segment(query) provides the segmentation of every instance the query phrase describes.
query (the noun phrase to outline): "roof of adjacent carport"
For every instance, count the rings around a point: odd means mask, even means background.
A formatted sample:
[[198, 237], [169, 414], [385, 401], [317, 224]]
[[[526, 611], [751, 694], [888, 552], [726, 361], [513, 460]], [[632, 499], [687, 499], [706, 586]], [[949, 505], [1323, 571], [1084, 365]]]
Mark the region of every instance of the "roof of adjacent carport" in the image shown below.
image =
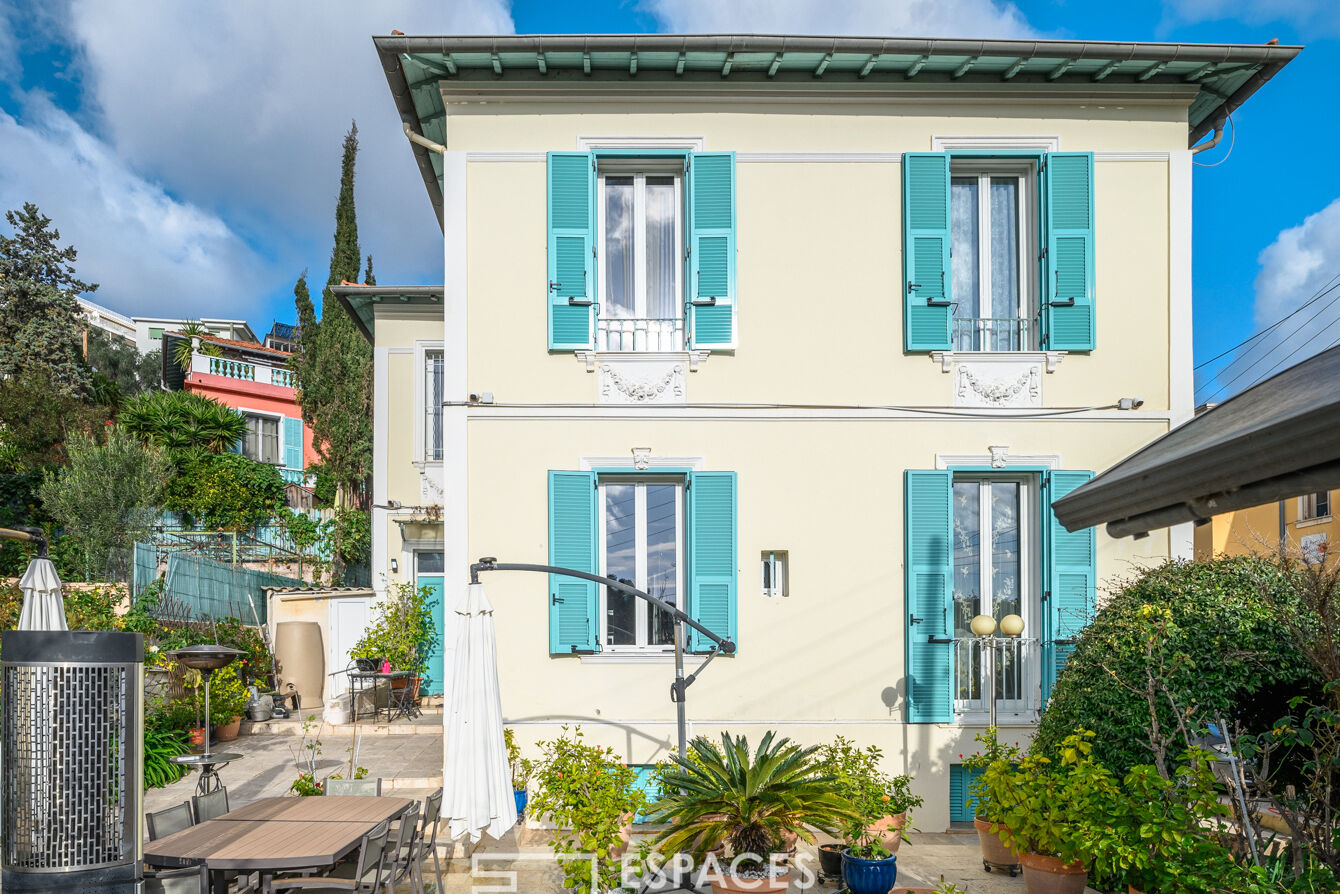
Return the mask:
[[1139, 535], [1178, 523], [1205, 520], [1217, 514], [1340, 486], [1340, 346], [1308, 359], [1205, 412], [1137, 452], [1052, 504], [1057, 518], [1070, 531], [1105, 523], [1113, 536]]
[[[1183, 88], [1189, 90], [1188, 145], [1196, 143], [1299, 53], [1299, 46], [1082, 41], [988, 40], [747, 35], [586, 35], [420, 36], [391, 35], [373, 37], [398, 110], [404, 123], [434, 143], [446, 143], [445, 112], [439, 84], [453, 82], [481, 89], [507, 89], [520, 85], [544, 89], [575, 83], [663, 84], [707, 90], [724, 83], [818, 90], [836, 86], [907, 90], [933, 85], [1033, 84], [1062, 90], [1082, 87]], [[414, 149], [430, 197], [441, 221], [441, 159], [418, 144]]]
[[346, 283], [329, 287], [331, 292], [349, 312], [360, 331], [370, 343], [374, 342], [376, 307], [380, 304], [398, 303], [408, 305], [441, 305], [445, 289], [442, 285], [398, 286], [383, 286]]

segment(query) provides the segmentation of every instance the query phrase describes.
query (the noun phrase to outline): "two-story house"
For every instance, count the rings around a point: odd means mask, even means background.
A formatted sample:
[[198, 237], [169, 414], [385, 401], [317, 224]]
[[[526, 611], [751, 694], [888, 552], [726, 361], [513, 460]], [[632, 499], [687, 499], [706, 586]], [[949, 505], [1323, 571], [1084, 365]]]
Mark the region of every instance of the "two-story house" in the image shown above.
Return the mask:
[[[917, 822], [934, 831], [963, 816], [960, 763], [994, 702], [1007, 735], [1026, 740], [1074, 636], [1092, 614], [1100, 585], [1142, 564], [1192, 553], [1187, 526], [1134, 541], [1063, 529], [1050, 514], [1053, 500], [1192, 416], [1191, 301], [1192, 149], [1296, 53], [1295, 47], [732, 36], [376, 37], [375, 42], [444, 237], [443, 287], [342, 287], [336, 290], [375, 346], [374, 581], [417, 580], [456, 595], [474, 558], [549, 563], [630, 580], [738, 642], [738, 654], [716, 659], [689, 692], [692, 734], [779, 732], [810, 743], [841, 734], [884, 749], [890, 770], [910, 773], [927, 803]], [[675, 739], [675, 710], [669, 699], [671, 626], [659, 611], [578, 579], [497, 573], [486, 580], [496, 617], [504, 715], [527, 744], [574, 724], [636, 764], [662, 758]], [[1023, 616], [1025, 632], [989, 669], [967, 623], [976, 614]]]

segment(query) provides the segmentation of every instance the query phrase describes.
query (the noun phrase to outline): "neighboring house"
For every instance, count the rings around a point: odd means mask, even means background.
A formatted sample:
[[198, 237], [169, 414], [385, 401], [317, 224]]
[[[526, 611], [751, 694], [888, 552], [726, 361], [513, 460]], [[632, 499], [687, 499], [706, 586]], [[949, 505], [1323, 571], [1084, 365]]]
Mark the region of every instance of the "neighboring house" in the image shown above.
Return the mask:
[[1340, 538], [1340, 524], [1335, 513], [1337, 491], [1320, 491], [1251, 508], [1217, 515], [1195, 528], [1195, 559], [1207, 559], [1220, 555], [1254, 554], [1273, 557], [1281, 555], [1301, 559], [1313, 565], [1325, 561], [1329, 544]]
[[[1193, 552], [1188, 524], [1132, 542], [1056, 524], [1051, 502], [1192, 416], [1191, 148], [1299, 51], [1292, 47], [779, 37], [653, 36], [391, 37], [374, 41], [445, 239], [444, 287], [336, 286], [375, 348], [373, 582], [417, 581], [457, 599], [474, 558], [550, 563], [630, 579], [739, 643], [737, 656], [715, 660], [688, 693], [692, 734], [779, 732], [812, 743], [840, 734], [883, 749], [890, 769], [911, 774], [926, 802], [918, 826], [934, 832], [965, 816], [960, 761], [985, 723], [992, 694], [1008, 736], [1027, 739], [1074, 637], [1094, 612], [1098, 585], [1140, 564]], [[575, 579], [500, 572], [485, 577], [495, 612], [504, 716], [527, 746], [574, 724], [633, 764], [663, 758], [674, 739], [669, 624], [654, 610]], [[967, 622], [976, 613], [1023, 615], [1026, 636], [1003, 658], [995, 694]], [[449, 644], [452, 618], [437, 616]]]
[[265, 347], [292, 353], [296, 351], [299, 341], [299, 331], [296, 326], [275, 321], [269, 333], [265, 336], [264, 343]]
[[77, 297], [83, 318], [91, 325], [132, 344], [136, 342], [136, 329], [133, 319], [111, 309], [81, 297]]
[[205, 395], [239, 411], [246, 417], [248, 430], [239, 451], [253, 460], [277, 466], [287, 484], [307, 484], [305, 470], [318, 459], [312, 444], [311, 432], [304, 424], [296, 395], [297, 377], [288, 366], [290, 354], [256, 344], [209, 336], [199, 336], [188, 371], [177, 365], [173, 345], [185, 337], [169, 330], [162, 339], [164, 381], [171, 390], [185, 390]]
[[[158, 349], [165, 333], [178, 330], [187, 323], [192, 321], [188, 318], [165, 318], [133, 317], [136, 346], [141, 354]], [[194, 321], [198, 323], [210, 334], [222, 338], [254, 344], [259, 344], [259, 340], [245, 320], [203, 318]]]

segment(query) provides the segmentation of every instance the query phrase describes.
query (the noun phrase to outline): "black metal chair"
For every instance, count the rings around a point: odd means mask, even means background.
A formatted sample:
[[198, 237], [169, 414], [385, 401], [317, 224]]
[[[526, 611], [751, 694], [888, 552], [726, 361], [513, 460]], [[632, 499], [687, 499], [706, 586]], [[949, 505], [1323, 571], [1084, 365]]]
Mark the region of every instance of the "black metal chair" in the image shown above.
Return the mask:
[[[297, 891], [306, 894], [376, 894], [389, 886], [389, 874], [387, 870], [387, 841], [389, 834], [389, 821], [384, 820], [366, 835], [361, 842], [358, 859], [355, 864], [345, 864], [353, 867], [348, 877], [332, 873], [325, 875], [276, 879], [266, 878], [263, 885], [264, 894], [286, 891]], [[337, 866], [335, 873], [341, 872]]]
[[415, 801], [401, 813], [398, 819], [395, 842], [387, 846], [387, 858], [390, 864], [388, 869], [389, 883], [393, 890], [397, 883], [408, 879], [414, 894], [424, 894], [422, 880], [416, 869], [416, 842], [420, 836], [419, 819], [421, 804]]
[[203, 795], [197, 795], [190, 798], [194, 814], [195, 822], [199, 823], [222, 816], [229, 812], [228, 796], [226, 788], [222, 787], [216, 790]]
[[436, 841], [441, 815], [441, 806], [444, 794], [444, 788], [440, 787], [425, 798], [421, 823], [419, 833], [416, 837], [417, 853], [412, 860], [419, 877], [419, 891], [423, 892], [422, 864], [430, 852], [434, 862], [437, 894], [444, 892]]
[[142, 871], [143, 885], [142, 891], [146, 894], [210, 894], [209, 877], [205, 863], [202, 861], [195, 865], [169, 869], [159, 869], [145, 866]]
[[324, 791], [326, 796], [381, 796], [381, 777], [349, 780], [340, 778], [328, 777], [323, 784]]
[[151, 842], [195, 825], [195, 821], [190, 801], [178, 805], [145, 815], [148, 838]]

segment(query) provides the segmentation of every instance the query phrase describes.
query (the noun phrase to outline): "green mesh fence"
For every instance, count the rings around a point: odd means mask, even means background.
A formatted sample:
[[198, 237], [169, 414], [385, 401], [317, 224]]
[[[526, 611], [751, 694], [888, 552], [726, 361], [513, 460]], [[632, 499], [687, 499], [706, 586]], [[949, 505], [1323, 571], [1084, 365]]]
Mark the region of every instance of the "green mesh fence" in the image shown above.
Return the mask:
[[134, 545], [132, 567], [132, 595], [137, 598], [156, 578], [158, 574], [159, 554], [154, 544], [137, 542]]
[[261, 588], [268, 586], [307, 586], [303, 582], [290, 577], [229, 564], [182, 552], [172, 552], [167, 557], [165, 594], [188, 607], [196, 619], [206, 620], [234, 617], [246, 624], [261, 625], [267, 622], [266, 605]]

